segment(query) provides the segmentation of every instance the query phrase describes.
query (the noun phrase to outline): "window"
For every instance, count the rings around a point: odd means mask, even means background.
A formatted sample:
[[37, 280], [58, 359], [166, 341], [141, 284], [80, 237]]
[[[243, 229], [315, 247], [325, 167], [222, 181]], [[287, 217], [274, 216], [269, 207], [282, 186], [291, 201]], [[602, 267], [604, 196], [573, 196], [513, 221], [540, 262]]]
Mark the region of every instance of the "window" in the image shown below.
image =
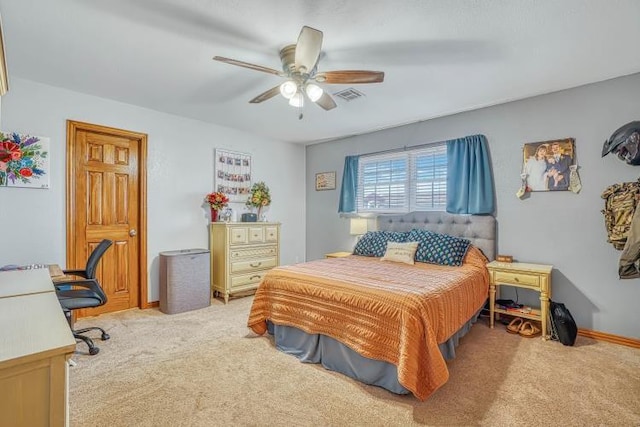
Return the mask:
[[407, 212], [415, 210], [430, 211], [440, 211], [446, 209], [446, 194], [447, 164], [446, 143], [439, 143], [417, 149], [405, 151], [366, 156], [361, 156], [359, 161], [357, 197], [357, 212], [373, 212], [378, 213]]

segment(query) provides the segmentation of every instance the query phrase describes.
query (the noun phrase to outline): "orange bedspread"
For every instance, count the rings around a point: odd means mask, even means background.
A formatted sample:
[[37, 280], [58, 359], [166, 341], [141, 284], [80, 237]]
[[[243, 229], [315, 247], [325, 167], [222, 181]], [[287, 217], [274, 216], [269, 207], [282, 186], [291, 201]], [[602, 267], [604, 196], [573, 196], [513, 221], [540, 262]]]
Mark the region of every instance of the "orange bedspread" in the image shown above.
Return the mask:
[[258, 334], [265, 334], [267, 318], [276, 324], [293, 326], [312, 334], [324, 334], [341, 342], [365, 357], [388, 362], [397, 366], [399, 382], [422, 401], [448, 380], [448, 369], [438, 347], [475, 314], [486, 301], [489, 281], [485, 256], [474, 246], [469, 249], [462, 267], [451, 267], [420, 263], [414, 266], [358, 256], [326, 259], [276, 268], [268, 272], [256, 292], [247, 325]]

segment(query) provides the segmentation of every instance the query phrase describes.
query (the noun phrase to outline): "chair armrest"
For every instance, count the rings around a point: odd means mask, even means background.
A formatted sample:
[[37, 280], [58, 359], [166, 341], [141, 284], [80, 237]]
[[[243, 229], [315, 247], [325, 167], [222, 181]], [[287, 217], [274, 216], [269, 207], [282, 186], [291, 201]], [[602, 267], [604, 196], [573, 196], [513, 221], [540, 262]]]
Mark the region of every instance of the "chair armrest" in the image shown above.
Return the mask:
[[68, 290], [70, 286], [76, 286], [81, 287], [92, 290], [102, 292], [101, 288], [95, 279], [80, 279], [76, 280], [72, 280], [56, 282], [54, 284], [55, 289], [59, 291]]
[[63, 270], [63, 273], [66, 275], [71, 275], [78, 276], [82, 277], [87, 278], [86, 270]]

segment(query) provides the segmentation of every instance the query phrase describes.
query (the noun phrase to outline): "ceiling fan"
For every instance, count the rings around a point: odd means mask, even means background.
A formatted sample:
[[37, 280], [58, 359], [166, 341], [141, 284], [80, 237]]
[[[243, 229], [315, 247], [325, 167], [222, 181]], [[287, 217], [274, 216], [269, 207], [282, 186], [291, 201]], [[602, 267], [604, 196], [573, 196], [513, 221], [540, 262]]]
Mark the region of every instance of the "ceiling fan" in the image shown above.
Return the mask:
[[287, 45], [279, 51], [283, 71], [215, 55], [214, 60], [271, 74], [286, 78], [286, 81], [262, 93], [249, 101], [251, 103], [260, 103], [272, 98], [279, 93], [289, 100], [289, 104], [295, 107], [303, 107], [305, 96], [310, 100], [326, 110], [330, 110], [336, 107], [336, 103], [330, 95], [316, 83], [339, 84], [359, 84], [384, 82], [384, 72], [362, 70], [318, 71], [318, 63], [321, 51], [323, 36], [321, 31], [307, 26], [303, 26], [296, 44]]

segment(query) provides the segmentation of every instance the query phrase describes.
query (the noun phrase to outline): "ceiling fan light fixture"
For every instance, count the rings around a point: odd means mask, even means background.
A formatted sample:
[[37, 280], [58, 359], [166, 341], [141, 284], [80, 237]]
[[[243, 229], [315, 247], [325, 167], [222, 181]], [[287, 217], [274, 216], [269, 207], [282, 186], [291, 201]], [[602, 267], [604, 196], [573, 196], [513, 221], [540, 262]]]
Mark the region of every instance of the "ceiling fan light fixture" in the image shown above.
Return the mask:
[[304, 106], [304, 97], [302, 93], [302, 92], [297, 91], [289, 100], [289, 105], [300, 108]]
[[281, 95], [287, 99], [290, 99], [296, 94], [297, 90], [297, 84], [293, 81], [292, 80], [288, 80], [286, 81], [280, 85], [280, 91]]
[[305, 91], [307, 95], [312, 102], [315, 102], [321, 98], [323, 94], [323, 89], [319, 86], [313, 83], [308, 83], [305, 87]]

